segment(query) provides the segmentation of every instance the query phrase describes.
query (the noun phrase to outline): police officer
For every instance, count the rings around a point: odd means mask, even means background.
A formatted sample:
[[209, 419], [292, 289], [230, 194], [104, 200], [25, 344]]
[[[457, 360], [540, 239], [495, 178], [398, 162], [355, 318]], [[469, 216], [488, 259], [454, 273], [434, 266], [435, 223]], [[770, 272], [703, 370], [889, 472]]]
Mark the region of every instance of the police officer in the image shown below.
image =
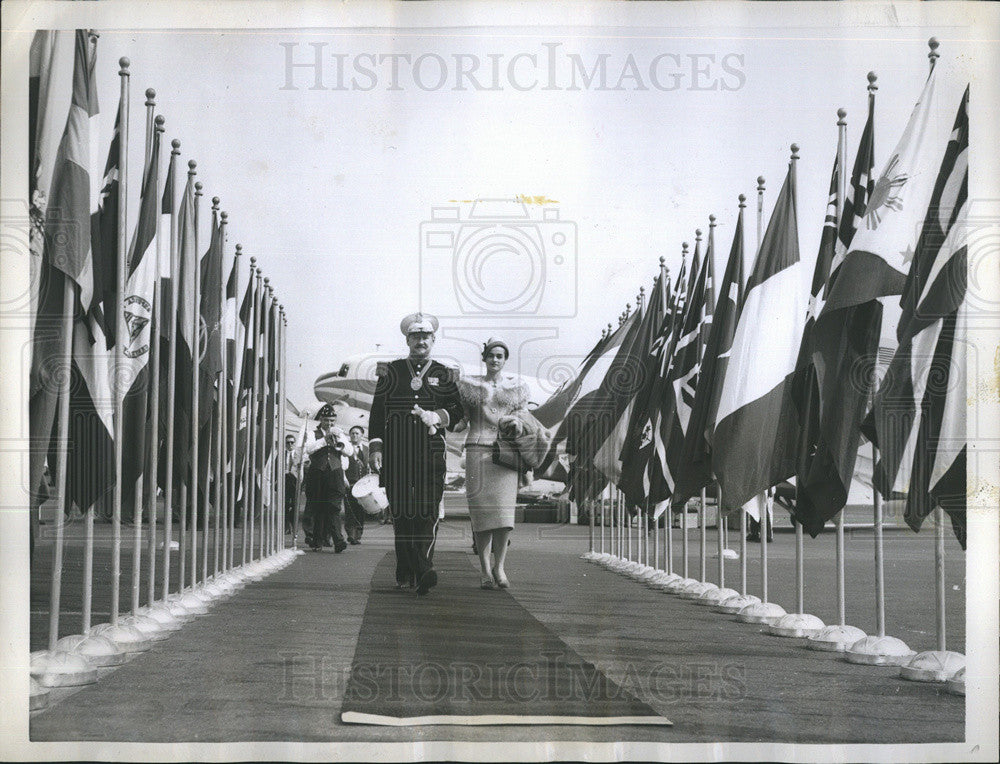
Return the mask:
[[446, 467], [444, 429], [453, 429], [463, 417], [463, 410], [457, 387], [457, 372], [430, 358], [439, 323], [436, 317], [416, 312], [405, 317], [399, 325], [409, 348], [408, 357], [379, 365], [379, 376], [369, 420], [369, 446], [374, 464], [380, 472], [380, 483], [385, 487], [394, 526], [397, 588], [416, 586], [418, 594], [424, 595], [438, 582], [432, 559]]
[[305, 451], [309, 458], [303, 486], [307, 498], [305, 511], [306, 521], [306, 542], [313, 551], [318, 551], [324, 546], [329, 546], [329, 540], [332, 535], [335, 552], [341, 553], [347, 546], [340, 527], [347, 484], [345, 473], [346, 462], [353, 450], [346, 436], [340, 428], [336, 427], [336, 409], [330, 404], [325, 404], [318, 412], [319, 425], [313, 437], [305, 443]]

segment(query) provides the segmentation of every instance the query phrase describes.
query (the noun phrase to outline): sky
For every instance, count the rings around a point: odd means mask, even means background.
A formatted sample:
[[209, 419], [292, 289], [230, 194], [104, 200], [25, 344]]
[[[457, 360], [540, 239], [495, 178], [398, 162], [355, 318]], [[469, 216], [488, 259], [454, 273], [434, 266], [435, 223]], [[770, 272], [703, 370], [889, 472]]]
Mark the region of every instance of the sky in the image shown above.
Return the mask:
[[[476, 366], [482, 341], [499, 334], [517, 345], [509, 369], [550, 381], [579, 361], [643, 286], [648, 293], [662, 257], [676, 278], [683, 241], [694, 247], [696, 228], [708, 232], [708, 215], [717, 215], [715, 266], [721, 276], [730, 247], [740, 193], [746, 194], [747, 271], [756, 245], [756, 177], [764, 175], [766, 216], [785, 176], [791, 142], [798, 143], [798, 215], [804, 291], [816, 256], [837, 140], [836, 110], [848, 110], [848, 165], [852, 160], [867, 110], [867, 72], [878, 73], [875, 119], [876, 172], [891, 153], [928, 73], [927, 37], [940, 35], [941, 124], [950, 128], [964, 85], [974, 78], [960, 24], [942, 29], [875, 18], [853, 28], [795, 26], [747, 25], [746, 11], [718, 18], [664, 6], [638, 24], [578, 19], [579, 26], [478, 26], [329, 28], [303, 30], [101, 31], [97, 66], [102, 136], [99, 163], [103, 165], [118, 99], [118, 57], [131, 59], [130, 229], [134, 223], [141, 166], [144, 89], [156, 88], [157, 111], [166, 117], [166, 137], [181, 139], [182, 162], [194, 157], [205, 189], [202, 240], [207, 245], [208, 199], [217, 194], [229, 216], [228, 253], [239, 242], [269, 276], [288, 315], [289, 398], [299, 407], [314, 405], [313, 382], [350, 355], [405, 353], [399, 320], [417, 309], [442, 316], [436, 355]], [[499, 218], [476, 210], [478, 228], [469, 228], [473, 199], [529, 198], [529, 203], [490, 208], [528, 218]], [[522, 291], [532, 297], [513, 314], [484, 313], [484, 298], [507, 306]], [[458, 251], [477, 253], [479, 260], [457, 260]]]

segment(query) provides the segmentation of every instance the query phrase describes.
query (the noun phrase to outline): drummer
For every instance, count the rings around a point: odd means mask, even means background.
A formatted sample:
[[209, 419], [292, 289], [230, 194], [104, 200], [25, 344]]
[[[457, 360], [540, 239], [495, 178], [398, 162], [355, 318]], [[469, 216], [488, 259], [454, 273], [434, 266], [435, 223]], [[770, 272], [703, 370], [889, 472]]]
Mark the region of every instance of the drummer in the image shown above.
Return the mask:
[[[369, 473], [369, 454], [367, 446], [363, 443], [364, 429], [359, 425], [353, 425], [349, 431], [350, 444], [353, 448], [353, 453], [348, 458], [348, 465], [345, 472], [349, 487], [353, 487], [360, 479]], [[352, 545], [360, 544], [364, 529], [365, 513], [360, 504], [349, 489], [345, 503], [345, 530], [348, 543]]]

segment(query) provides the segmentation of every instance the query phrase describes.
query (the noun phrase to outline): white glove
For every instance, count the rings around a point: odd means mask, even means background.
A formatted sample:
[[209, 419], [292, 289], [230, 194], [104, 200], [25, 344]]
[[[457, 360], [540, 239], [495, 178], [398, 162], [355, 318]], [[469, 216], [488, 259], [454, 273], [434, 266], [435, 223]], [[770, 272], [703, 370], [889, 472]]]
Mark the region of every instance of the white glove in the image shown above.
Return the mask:
[[434, 434], [441, 423], [441, 418], [436, 412], [423, 410], [420, 406], [415, 404], [410, 413], [418, 417], [425, 426], [427, 426], [430, 434]]

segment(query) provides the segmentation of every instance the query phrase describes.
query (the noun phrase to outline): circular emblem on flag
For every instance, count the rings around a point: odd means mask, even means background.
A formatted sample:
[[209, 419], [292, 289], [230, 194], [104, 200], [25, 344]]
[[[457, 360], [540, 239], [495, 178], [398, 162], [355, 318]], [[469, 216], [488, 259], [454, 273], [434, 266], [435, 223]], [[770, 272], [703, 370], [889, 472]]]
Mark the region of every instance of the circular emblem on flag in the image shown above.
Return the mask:
[[899, 171], [899, 154], [892, 157], [881, 176], [876, 183], [865, 210], [865, 218], [867, 227], [871, 230], [877, 229], [887, 210], [901, 211], [903, 207], [901, 190], [909, 180], [909, 175]]
[[148, 335], [145, 331], [149, 324], [151, 315], [151, 305], [147, 300], [138, 295], [130, 295], [124, 299], [124, 315], [128, 339], [128, 343], [123, 352], [128, 358], [137, 358], [149, 352]]

